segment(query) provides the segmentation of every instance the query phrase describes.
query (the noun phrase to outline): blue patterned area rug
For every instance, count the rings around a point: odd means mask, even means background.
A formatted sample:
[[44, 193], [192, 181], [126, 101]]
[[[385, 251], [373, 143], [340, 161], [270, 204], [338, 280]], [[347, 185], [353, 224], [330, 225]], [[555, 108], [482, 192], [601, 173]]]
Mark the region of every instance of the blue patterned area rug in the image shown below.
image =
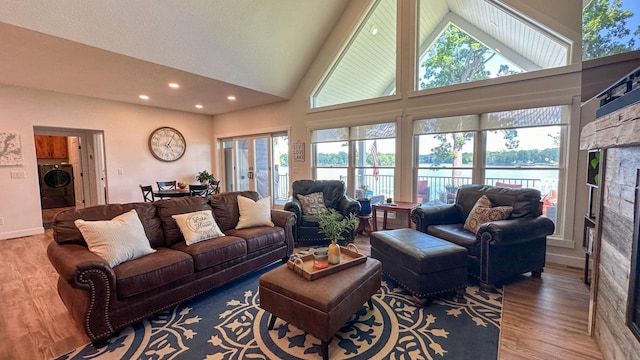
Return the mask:
[[[282, 264], [277, 263], [219, 289], [194, 299], [120, 332], [104, 348], [96, 349], [90, 344], [65, 354], [57, 359], [301, 359], [321, 359], [320, 340], [278, 319], [272, 331], [267, 330], [269, 313], [259, 308], [258, 279], [261, 274]], [[469, 286], [463, 300], [448, 298], [437, 298], [423, 308], [414, 307], [408, 293], [383, 275], [382, 288], [373, 298], [374, 311], [365, 304], [334, 337], [329, 346], [329, 359], [456, 359], [497, 360], [502, 301], [502, 293], [483, 293], [477, 286]]]

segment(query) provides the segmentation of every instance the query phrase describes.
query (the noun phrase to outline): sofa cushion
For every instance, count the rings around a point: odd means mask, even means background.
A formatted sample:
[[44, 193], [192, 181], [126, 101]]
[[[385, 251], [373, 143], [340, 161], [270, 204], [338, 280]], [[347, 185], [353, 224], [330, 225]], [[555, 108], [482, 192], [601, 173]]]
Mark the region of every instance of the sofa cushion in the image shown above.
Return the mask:
[[184, 237], [176, 221], [172, 216], [175, 215], [188, 213], [197, 211], [212, 210], [206, 198], [198, 196], [174, 198], [153, 202], [156, 206], [163, 226], [165, 239], [165, 246], [170, 246], [176, 243], [184, 241]]
[[268, 196], [257, 201], [238, 195], [239, 219], [235, 228], [240, 229], [257, 226], [275, 226], [271, 219], [271, 198]]
[[327, 212], [328, 210], [324, 204], [323, 195], [321, 192], [311, 193], [312, 194], [306, 195], [298, 194], [297, 197], [300, 201], [302, 208], [302, 215], [314, 215], [320, 213]]
[[470, 256], [476, 256], [477, 252], [477, 247], [479, 244], [475, 234], [468, 231], [463, 228], [463, 224], [446, 224], [442, 225], [432, 225], [428, 227], [427, 234], [437, 237], [464, 247], [467, 249]]
[[205, 240], [220, 237], [225, 235], [220, 230], [212, 215], [211, 210], [205, 210], [203, 211], [193, 212], [185, 214], [173, 215], [172, 216], [176, 221], [185, 239], [185, 244], [190, 245]]
[[286, 239], [285, 233], [283, 228], [277, 227], [262, 226], [256, 227], [234, 230], [229, 230], [227, 234], [239, 237], [245, 239], [247, 246], [247, 253], [251, 253], [257, 250], [274, 246], [275, 245], [281, 245]]
[[213, 215], [221, 230], [225, 233], [230, 229], [234, 229], [238, 223], [239, 217], [239, 210], [237, 200], [237, 196], [240, 195], [255, 201], [259, 199], [258, 193], [254, 191], [241, 191], [239, 192], [227, 192], [210, 196], [209, 198], [210, 204], [213, 209]]
[[162, 225], [160, 219], [157, 215], [157, 210], [153, 203], [143, 203], [109, 204], [90, 207], [82, 209], [72, 209], [63, 211], [57, 214], [54, 219], [53, 230], [54, 240], [60, 244], [72, 243], [83, 245], [87, 245], [83, 237], [78, 228], [74, 223], [75, 220], [80, 219], [91, 221], [108, 220], [134, 209], [135, 209], [140, 220], [144, 228], [152, 248], [154, 248], [165, 245]]
[[464, 185], [458, 190], [456, 200], [456, 205], [461, 211], [463, 218], [466, 218], [477, 201], [481, 196], [486, 195], [494, 206], [512, 206], [513, 210], [510, 215], [512, 219], [524, 217], [533, 218], [541, 215], [541, 205], [540, 207], [541, 196], [540, 191], [536, 189], [526, 188], [516, 189], [504, 188], [500, 188], [487, 185], [472, 184], [470, 185]]
[[138, 258], [154, 252], [145, 233], [144, 229], [136, 211], [132, 209], [130, 211], [115, 217], [111, 220], [89, 221], [79, 219], [74, 221], [88, 245], [89, 250], [102, 258], [112, 267], [114, 267], [126, 261]]
[[180, 242], [173, 245], [172, 249], [181, 251], [189, 255], [193, 258], [195, 271], [200, 271], [232, 260], [239, 259], [247, 254], [247, 246], [245, 240], [241, 238], [233, 236], [224, 236], [218, 238], [202, 241], [189, 246], [184, 242]]
[[165, 248], [158, 248], [156, 252], [148, 256], [126, 262], [114, 268], [117, 281], [117, 295], [121, 299], [140, 294], [173, 282], [193, 274], [194, 268], [192, 257], [185, 253]]
[[483, 195], [478, 200], [472, 209], [464, 224], [464, 229], [476, 234], [483, 223], [494, 221], [507, 219], [514, 207], [509, 206], [499, 206], [493, 207], [488, 197]]

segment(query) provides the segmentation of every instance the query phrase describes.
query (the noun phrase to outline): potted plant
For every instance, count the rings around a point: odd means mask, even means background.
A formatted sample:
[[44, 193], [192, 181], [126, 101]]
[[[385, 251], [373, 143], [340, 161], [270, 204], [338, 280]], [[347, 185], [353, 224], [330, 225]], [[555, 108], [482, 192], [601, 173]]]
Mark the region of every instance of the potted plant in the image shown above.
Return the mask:
[[206, 184], [216, 180], [215, 179], [214, 175], [209, 173], [207, 170], [202, 170], [204, 171], [201, 171], [197, 174], [196, 179], [197, 180], [202, 184]]
[[344, 239], [343, 233], [346, 231], [350, 231], [354, 230], [358, 222], [358, 218], [356, 214], [350, 213], [348, 217], [344, 217], [335, 209], [332, 208], [325, 212], [317, 214], [319, 225], [319, 232], [323, 234], [332, 241], [328, 248], [329, 258], [329, 264], [338, 264], [340, 261], [340, 248], [337, 243], [339, 241]]

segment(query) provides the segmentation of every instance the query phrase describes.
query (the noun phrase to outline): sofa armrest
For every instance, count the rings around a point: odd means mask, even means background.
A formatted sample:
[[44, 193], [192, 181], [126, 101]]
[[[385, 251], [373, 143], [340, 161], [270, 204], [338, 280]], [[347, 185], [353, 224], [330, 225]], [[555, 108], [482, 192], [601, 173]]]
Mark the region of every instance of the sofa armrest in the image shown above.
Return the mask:
[[286, 202], [283, 209], [290, 212], [294, 213], [296, 217], [296, 223], [301, 226], [302, 220], [302, 207], [300, 201], [294, 197], [291, 197], [287, 203]]
[[87, 288], [86, 282], [80, 280], [80, 274], [87, 271], [97, 271], [104, 274], [104, 278], [111, 285], [115, 285], [115, 274], [113, 270], [105, 260], [90, 251], [87, 247], [76, 244], [69, 244], [61, 245], [55, 242], [51, 242], [47, 249], [47, 254], [50, 261], [62, 279], [77, 288]]
[[343, 216], [348, 217], [350, 213], [358, 214], [361, 209], [361, 204], [355, 199], [351, 198], [347, 196], [343, 196], [337, 204], [337, 209]]
[[411, 214], [412, 221], [416, 224], [416, 229], [426, 233], [428, 226], [432, 225], [455, 224], [464, 222], [464, 219], [461, 219], [460, 211], [455, 204], [442, 204], [444, 205], [428, 206], [422, 206], [413, 210]]
[[513, 244], [521, 242], [526, 242], [553, 234], [555, 227], [554, 223], [549, 218], [542, 216], [534, 218], [522, 218], [496, 221], [486, 223], [481, 225], [476, 235], [477, 239], [482, 242], [488, 242], [493, 245], [507, 244]]
[[286, 238], [287, 245], [289, 249], [289, 253], [293, 253], [294, 247], [294, 242], [296, 238], [296, 223], [297, 219], [296, 215], [292, 212], [283, 210], [275, 209], [271, 209], [271, 216], [272, 220], [275, 225], [284, 229]]
[[58, 292], [65, 305], [75, 319], [81, 321], [87, 334], [92, 341], [100, 341], [112, 335], [113, 331], [109, 312], [116, 300], [116, 278], [113, 269], [101, 258], [90, 251], [85, 246], [74, 244], [61, 245], [54, 241], [50, 243], [47, 249], [48, 258], [60, 276], [61, 280], [70, 285], [63, 287], [58, 286]]

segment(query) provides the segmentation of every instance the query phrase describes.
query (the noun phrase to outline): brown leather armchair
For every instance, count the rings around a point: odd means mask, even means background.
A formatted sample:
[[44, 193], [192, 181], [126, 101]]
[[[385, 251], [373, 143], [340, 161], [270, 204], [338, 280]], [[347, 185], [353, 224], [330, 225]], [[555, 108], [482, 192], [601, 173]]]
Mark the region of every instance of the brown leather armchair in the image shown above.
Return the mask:
[[[314, 193], [322, 193], [324, 204], [327, 209], [332, 208], [336, 209], [342, 216], [349, 216], [349, 212], [357, 214], [361, 211], [361, 204], [356, 200], [346, 195], [346, 190], [344, 182], [340, 180], [295, 180], [292, 185], [292, 195], [289, 200], [285, 205], [284, 210], [290, 211], [296, 214], [297, 219], [296, 226], [294, 226], [294, 238], [296, 243], [303, 242], [311, 242], [328, 243], [329, 241], [323, 234], [319, 233], [319, 225], [317, 217], [311, 214], [305, 214], [301, 203], [297, 195], [308, 195]], [[353, 241], [356, 233], [352, 230], [343, 234], [346, 241]]]
[[[414, 209], [411, 216], [417, 230], [462, 246], [468, 249], [468, 273], [478, 279], [483, 289], [488, 290], [501, 285], [505, 280], [530, 271], [534, 277], [539, 277], [544, 270], [546, 249], [546, 237], [554, 232], [554, 223], [548, 218], [541, 215], [541, 193], [535, 189], [516, 189], [473, 184], [463, 186], [458, 190], [455, 203], [435, 206], [424, 206]], [[476, 202], [482, 195], [486, 195], [494, 206], [512, 206], [513, 210], [507, 219], [489, 222], [482, 224], [476, 234], [464, 229], [464, 224]]]

